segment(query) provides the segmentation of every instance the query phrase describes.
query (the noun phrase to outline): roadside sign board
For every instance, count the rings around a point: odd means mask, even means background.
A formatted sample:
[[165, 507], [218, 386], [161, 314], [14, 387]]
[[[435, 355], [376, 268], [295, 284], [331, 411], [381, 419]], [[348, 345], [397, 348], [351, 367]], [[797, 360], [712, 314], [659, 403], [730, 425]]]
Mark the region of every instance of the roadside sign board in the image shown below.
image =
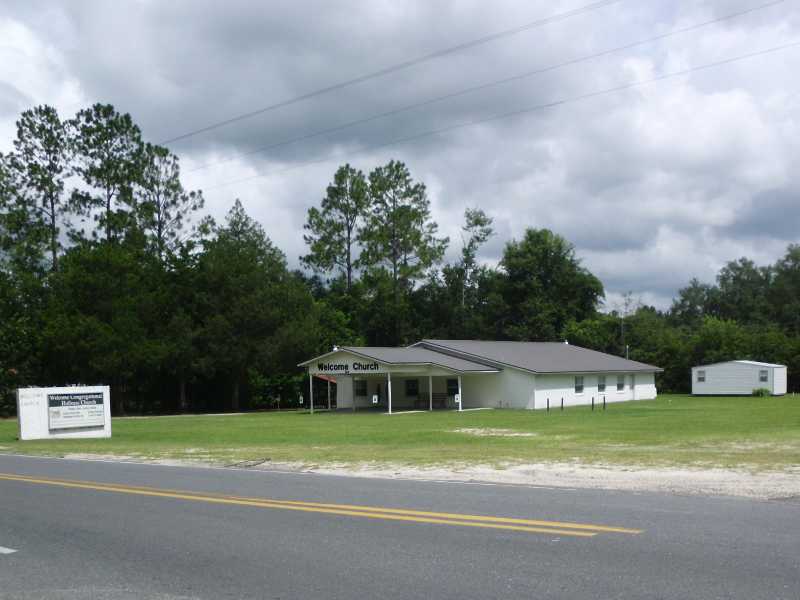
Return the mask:
[[62, 438], [111, 438], [111, 421], [110, 390], [109, 386], [67, 386], [47, 388], [21, 388], [17, 390], [17, 399], [19, 439], [24, 440]]
[[47, 394], [48, 408], [48, 424], [50, 430], [92, 427], [102, 427], [104, 423], [104, 394], [100, 392], [91, 392], [89, 393], [65, 393]]

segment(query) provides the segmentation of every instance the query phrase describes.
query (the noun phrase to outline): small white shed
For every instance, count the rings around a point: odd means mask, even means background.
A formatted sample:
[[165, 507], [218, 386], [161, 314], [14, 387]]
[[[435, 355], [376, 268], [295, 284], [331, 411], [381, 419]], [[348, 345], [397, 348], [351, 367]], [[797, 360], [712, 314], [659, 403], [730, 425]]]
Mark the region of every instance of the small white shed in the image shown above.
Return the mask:
[[751, 395], [753, 390], [763, 388], [770, 390], [771, 395], [784, 395], [787, 391], [787, 369], [785, 365], [774, 364], [747, 360], [730, 361], [692, 367], [692, 395]]

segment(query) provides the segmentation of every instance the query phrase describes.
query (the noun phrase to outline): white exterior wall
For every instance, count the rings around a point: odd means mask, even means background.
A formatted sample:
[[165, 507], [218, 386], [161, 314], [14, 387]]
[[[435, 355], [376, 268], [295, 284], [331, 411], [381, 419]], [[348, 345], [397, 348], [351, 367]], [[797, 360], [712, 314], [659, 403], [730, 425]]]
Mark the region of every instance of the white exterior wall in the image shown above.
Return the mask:
[[[635, 400], [643, 400], [656, 399], [656, 393], [654, 373], [613, 373], [599, 374], [593, 373], [583, 374], [583, 393], [579, 394], [575, 393], [575, 374], [563, 374], [541, 375], [537, 376], [536, 402], [535, 408], [540, 409], [546, 408], [548, 397], [551, 409], [560, 408], [562, 397], [565, 406], [590, 405], [594, 396], [595, 404], [602, 404], [604, 395], [607, 403]], [[606, 387], [604, 392], [600, 392], [598, 388], [599, 377], [606, 376]], [[624, 379], [623, 390], [617, 391], [617, 375], [621, 375]]]
[[511, 368], [505, 368], [501, 373], [489, 375], [472, 375], [463, 377], [464, 408], [483, 407], [545, 409], [549, 397], [551, 409], [560, 407], [561, 399], [564, 398], [564, 406], [590, 405], [593, 395], [597, 404], [601, 404], [604, 394], [608, 403], [635, 400], [656, 399], [655, 373], [627, 373], [623, 374], [625, 384], [623, 390], [617, 392], [617, 373], [606, 374], [606, 392], [598, 392], [598, 377], [603, 374], [583, 374], [584, 390], [582, 394], [575, 394], [575, 374], [543, 374], [537, 375]]
[[353, 380], [352, 376], [336, 376], [336, 403], [337, 409], [353, 409]]
[[510, 368], [506, 368], [498, 373], [475, 375], [467, 375], [462, 377], [462, 404], [463, 408], [491, 407], [496, 408], [533, 408], [533, 402], [536, 378], [533, 374]]
[[[763, 388], [769, 389], [773, 395], [786, 394], [786, 367], [776, 367], [730, 361], [723, 363], [695, 367], [691, 369], [692, 389], [692, 395], [751, 395], [754, 389]], [[768, 382], [759, 382], [759, 374], [761, 370], [766, 370], [768, 375]], [[697, 371], [705, 371], [705, 382], [697, 382]]]
[[636, 387], [636, 400], [644, 400], [655, 399], [657, 396], [657, 389], [655, 383], [655, 373], [638, 373], [635, 375]]
[[774, 395], [785, 395], [787, 392], [787, 369], [784, 365], [783, 367], [777, 367], [773, 369], [773, 389], [772, 391]]

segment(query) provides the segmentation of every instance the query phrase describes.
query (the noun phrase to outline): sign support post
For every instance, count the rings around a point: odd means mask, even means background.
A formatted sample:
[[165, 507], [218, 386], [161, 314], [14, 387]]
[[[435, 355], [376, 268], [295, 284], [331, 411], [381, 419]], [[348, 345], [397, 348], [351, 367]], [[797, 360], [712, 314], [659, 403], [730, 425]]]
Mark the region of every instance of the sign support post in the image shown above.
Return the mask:
[[388, 409], [388, 414], [392, 414], [392, 393], [391, 376], [391, 372], [387, 372], [387, 387]]
[[330, 412], [331, 409], [331, 388], [330, 381], [328, 378], [327, 383], [327, 407]]
[[459, 396], [458, 411], [461, 412], [462, 410], [463, 403], [462, 388], [462, 379], [460, 374], [458, 377], [458, 392]]
[[310, 413], [313, 414], [314, 410], [313, 386], [313, 375], [309, 373], [309, 393], [310, 409]]
[[430, 374], [428, 378], [429, 390], [429, 411], [433, 411], [433, 396], [432, 381], [432, 377]]

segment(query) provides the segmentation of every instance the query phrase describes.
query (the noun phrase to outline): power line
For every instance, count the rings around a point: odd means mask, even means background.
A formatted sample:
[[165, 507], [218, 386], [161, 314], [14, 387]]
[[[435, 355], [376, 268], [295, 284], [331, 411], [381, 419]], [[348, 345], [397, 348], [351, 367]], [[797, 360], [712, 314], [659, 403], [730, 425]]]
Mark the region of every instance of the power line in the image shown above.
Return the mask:
[[[359, 154], [424, 138], [468, 127], [505, 119], [580, 101], [678, 77], [752, 58], [800, 46], [800, 40], [749, 53], [664, 74], [651, 78], [582, 94], [521, 109], [427, 131], [377, 144], [366, 146], [348, 155]], [[276, 174], [287, 172], [311, 165], [342, 159], [345, 155], [336, 155], [303, 162], [290, 166], [223, 183], [206, 189], [210, 191]]]
[[601, 57], [689, 32], [728, 20], [743, 16], [784, 3], [786, 0], [773, 0], [766, 3], [689, 26], [677, 29], [651, 37], [551, 65], [505, 78], [488, 82], [422, 101], [306, 134], [261, 147], [220, 160], [200, 165], [184, 172], [191, 173], [222, 164], [226, 164], [241, 158], [343, 130], [405, 112], [482, 90], [546, 73]]
[[288, 99], [276, 103], [253, 111], [229, 118], [165, 140], [159, 145], [166, 145], [274, 110], [372, 79], [400, 71], [422, 63], [528, 30], [563, 20], [613, 4], [619, 3], [624, 0], [601, 0], [580, 7], [544, 18], [510, 29], [505, 30], [439, 50], [408, 60], [347, 80]]

